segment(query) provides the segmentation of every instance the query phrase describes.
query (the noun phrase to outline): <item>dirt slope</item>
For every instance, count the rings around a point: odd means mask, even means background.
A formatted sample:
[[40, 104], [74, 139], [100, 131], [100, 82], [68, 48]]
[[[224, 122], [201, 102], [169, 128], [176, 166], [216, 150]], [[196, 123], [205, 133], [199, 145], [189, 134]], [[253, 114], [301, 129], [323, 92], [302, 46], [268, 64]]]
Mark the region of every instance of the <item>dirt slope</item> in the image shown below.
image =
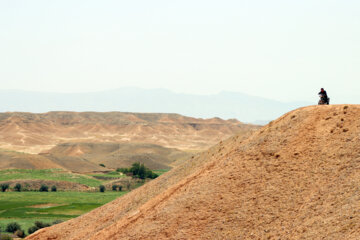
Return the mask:
[[[172, 148], [166, 148], [155, 144], [139, 143], [63, 143], [49, 150], [48, 153], [43, 155], [51, 159], [58, 164], [64, 166], [64, 167], [73, 171], [80, 171], [79, 166], [70, 167], [68, 164], [82, 163], [85, 170], [85, 165], [91, 163], [99, 168], [99, 164], [103, 164], [107, 167], [111, 168], [128, 167], [135, 162], [141, 162], [151, 169], [169, 169], [177, 164], [179, 164], [193, 154], [191, 153]], [[96, 169], [93, 167], [88, 165], [87, 169]]]
[[244, 124], [236, 120], [223, 120], [218, 118], [206, 119], [200, 119], [188, 117], [176, 114], [168, 114], [158, 113], [158, 114], [110, 112], [101, 113], [97, 112], [51, 112], [42, 114], [24, 113], [0, 113], [0, 148], [36, 154], [50, 149], [56, 145], [67, 142], [136, 142], [156, 144], [166, 147], [190, 150], [204, 150], [221, 140], [227, 138], [235, 133], [245, 131], [257, 127], [252, 125]]
[[0, 169], [20, 168], [21, 169], [46, 169], [59, 168], [63, 168], [62, 166], [57, 164], [44, 156], [22, 153], [0, 149]]
[[313, 106], [293, 111], [274, 121], [246, 138], [236, 136], [218, 145], [129, 194], [80, 217], [52, 227], [41, 230], [32, 235], [28, 239], [254, 239], [360, 239], [360, 105], [335, 105], [333, 106]]

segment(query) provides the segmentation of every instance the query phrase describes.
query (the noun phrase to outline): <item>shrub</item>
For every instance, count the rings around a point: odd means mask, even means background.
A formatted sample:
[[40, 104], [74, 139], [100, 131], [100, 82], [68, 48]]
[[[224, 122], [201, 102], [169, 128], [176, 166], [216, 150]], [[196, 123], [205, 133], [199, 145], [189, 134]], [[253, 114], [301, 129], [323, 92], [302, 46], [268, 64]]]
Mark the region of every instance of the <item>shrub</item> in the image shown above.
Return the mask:
[[34, 226], [32, 226], [29, 228], [28, 229], [28, 233], [31, 234], [42, 228], [48, 227], [52, 225], [53, 224], [45, 223], [44, 223], [40, 221], [36, 221], [34, 224]]
[[106, 166], [103, 164], [99, 164], [99, 166], [104, 167]]
[[63, 222], [63, 220], [58, 219], [54, 221], [53, 220], [52, 225], [55, 225]]
[[57, 190], [57, 188], [54, 184], [51, 188], [52, 193], [53, 192], [56, 192]]
[[17, 230], [21, 230], [21, 226], [16, 222], [11, 222], [13, 223], [9, 223], [6, 227], [6, 232], [10, 232], [13, 233], [17, 231]]
[[48, 192], [48, 186], [44, 185], [42, 185], [39, 190], [41, 192]]
[[19, 183], [17, 183], [14, 188], [15, 191], [20, 192], [22, 188], [22, 185]]
[[122, 187], [123, 186], [119, 185], [118, 186], [119, 191], [122, 191]]
[[158, 174], [157, 174], [153, 172], [149, 169], [146, 169], [146, 178], [154, 179], [158, 177]]
[[112, 185], [112, 189], [113, 191], [117, 191], [118, 185]]
[[31, 234], [37, 231], [38, 229], [39, 231], [39, 228], [35, 226], [30, 227], [28, 229], [28, 233]]
[[133, 177], [139, 178], [142, 179], [150, 178], [153, 179], [157, 177], [158, 177], [158, 175], [150, 170], [149, 168], [145, 167], [144, 163], [136, 162], [132, 164], [132, 166], [128, 171], [132, 173]]
[[105, 186], [104, 185], [100, 185], [99, 188], [100, 192], [105, 192]]
[[26, 237], [25, 236], [25, 234], [23, 230], [17, 230], [14, 234], [19, 237], [22, 238]]
[[126, 174], [130, 172], [131, 171], [127, 168], [117, 168], [116, 171], [119, 172]]
[[0, 185], [1, 187], [1, 191], [4, 192], [9, 188], [9, 184], [2, 184]]
[[35, 221], [35, 223], [34, 223], [36, 227], [40, 228], [39, 229], [51, 226], [52, 225], [48, 223], [44, 223], [40, 221]]

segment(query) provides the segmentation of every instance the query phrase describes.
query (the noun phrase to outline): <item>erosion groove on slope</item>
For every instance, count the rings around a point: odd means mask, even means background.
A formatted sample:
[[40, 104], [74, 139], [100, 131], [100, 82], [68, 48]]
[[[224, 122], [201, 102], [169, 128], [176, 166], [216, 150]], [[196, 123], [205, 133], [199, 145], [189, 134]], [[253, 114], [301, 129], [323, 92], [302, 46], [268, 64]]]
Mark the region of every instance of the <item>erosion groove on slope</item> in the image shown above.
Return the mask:
[[111, 112], [100, 113], [94, 112], [51, 112], [42, 114], [24, 113], [16, 113], [0, 113], [0, 148], [8, 149], [30, 153], [38, 153], [48, 150], [58, 144], [68, 142], [129, 142], [154, 143], [166, 147], [173, 147], [181, 149], [203, 150], [213, 145], [219, 141], [232, 135], [237, 132], [245, 131], [257, 127], [249, 124], [243, 124], [236, 120], [223, 120], [218, 118], [206, 119], [200, 119], [182, 116], [177, 114], [154, 113], [133, 113]]
[[78, 218], [40, 231], [29, 237], [29, 239], [351, 239], [360, 239], [360, 105], [335, 105], [333, 106], [312, 106], [293, 111], [272, 122], [246, 138], [236, 136], [225, 141], [129, 194]]

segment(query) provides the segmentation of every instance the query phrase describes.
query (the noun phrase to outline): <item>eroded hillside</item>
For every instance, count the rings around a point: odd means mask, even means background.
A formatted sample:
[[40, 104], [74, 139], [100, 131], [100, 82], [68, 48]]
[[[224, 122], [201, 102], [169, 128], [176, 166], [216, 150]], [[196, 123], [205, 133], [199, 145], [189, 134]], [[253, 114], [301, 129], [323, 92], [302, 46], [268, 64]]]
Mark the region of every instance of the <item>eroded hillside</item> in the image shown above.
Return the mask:
[[150, 143], [172, 148], [176, 148], [186, 150], [203, 150], [236, 133], [257, 127], [256, 126], [244, 124], [236, 120], [223, 120], [218, 118], [208, 119], [199, 119], [173, 114], [130, 113], [112, 112], [103, 113], [91, 112], [50, 112], [42, 114], [22, 113], [0, 113], [0, 148], [13, 150], [36, 154], [50, 149], [58, 144], [68, 142], [133, 142]]
[[15, 168], [37, 169], [48, 168], [60, 168], [76, 172], [89, 172], [110, 170], [98, 166], [101, 164], [113, 169], [120, 167], [128, 167], [134, 162], [140, 161], [152, 169], [168, 169], [178, 165], [189, 156], [196, 152], [204, 150], [221, 140], [229, 137], [236, 133], [243, 134], [259, 127], [254, 125], [243, 124], [236, 120], [223, 120], [218, 118], [208, 119], [199, 119], [187, 117], [176, 114], [155, 114], [110, 112], [106, 113], [86, 112], [79, 113], [73, 112], [52, 112], [43, 114], [21, 113], [0, 113], [0, 169]]
[[110, 203], [80, 217], [40, 231], [32, 235], [27, 239], [360, 239], [360, 117], [360, 105], [336, 105], [334, 106], [313, 106], [296, 110], [285, 115], [247, 137], [239, 135], [221, 143], [200, 155], [193, 158], [159, 178]]

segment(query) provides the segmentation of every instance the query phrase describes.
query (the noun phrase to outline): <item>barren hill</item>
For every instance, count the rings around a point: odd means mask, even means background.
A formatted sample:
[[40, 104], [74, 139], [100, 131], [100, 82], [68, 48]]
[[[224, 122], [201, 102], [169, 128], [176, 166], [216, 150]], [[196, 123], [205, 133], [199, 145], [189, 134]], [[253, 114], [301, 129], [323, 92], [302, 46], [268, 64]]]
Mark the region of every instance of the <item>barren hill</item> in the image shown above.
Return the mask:
[[41, 230], [32, 235], [27, 239], [360, 239], [360, 117], [360, 105], [335, 105], [333, 106], [313, 106], [293, 111], [274, 121], [247, 137], [235, 136], [186, 162], [155, 180], [108, 204], [77, 218], [52, 227]]
[[218, 118], [206, 119], [198, 119], [175, 114], [130, 113], [112, 112], [101, 113], [93, 112], [50, 112], [45, 114], [22, 113], [0, 113], [0, 148], [13, 150], [36, 154], [50, 149], [58, 144], [68, 142], [136, 142], [156, 144], [166, 147], [190, 150], [204, 150], [221, 140], [227, 138], [235, 133], [245, 131], [254, 128], [255, 126], [242, 123], [236, 120], [223, 120]]
[[1, 149], [0, 150], [0, 169], [18, 168], [33, 169], [43, 169], [60, 168], [64, 168], [47, 158], [43, 156], [23, 153]]
[[141, 143], [64, 143], [56, 146], [48, 151], [48, 153], [41, 154], [67, 169], [78, 172], [84, 172], [97, 169], [95, 167], [99, 168], [99, 164], [103, 164], [107, 167], [111, 168], [128, 167], [135, 162], [141, 162], [151, 169], [169, 169], [179, 164], [188, 158], [193, 153], [181, 151], [173, 148], [166, 148], [155, 144]]

